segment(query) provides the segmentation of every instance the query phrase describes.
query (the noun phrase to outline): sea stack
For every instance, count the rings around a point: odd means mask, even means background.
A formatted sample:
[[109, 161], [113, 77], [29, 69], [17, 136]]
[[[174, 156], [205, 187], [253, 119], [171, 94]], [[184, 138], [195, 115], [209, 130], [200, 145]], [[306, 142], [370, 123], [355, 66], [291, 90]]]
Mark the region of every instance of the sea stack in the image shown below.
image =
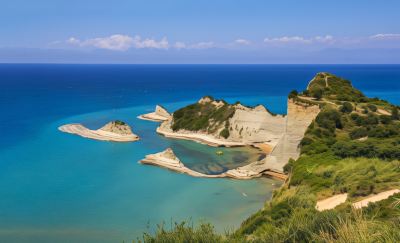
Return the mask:
[[99, 129], [93, 130], [87, 128], [80, 124], [67, 124], [59, 127], [58, 129], [63, 132], [74, 134], [87, 138], [105, 141], [124, 142], [130, 142], [139, 140], [138, 136], [132, 132], [132, 130], [130, 126], [124, 122], [117, 120], [108, 123]]
[[159, 105], [156, 105], [155, 111], [151, 113], [145, 114], [138, 116], [139, 119], [148, 120], [157, 122], [161, 122], [166, 121], [172, 118], [172, 115], [163, 107]]

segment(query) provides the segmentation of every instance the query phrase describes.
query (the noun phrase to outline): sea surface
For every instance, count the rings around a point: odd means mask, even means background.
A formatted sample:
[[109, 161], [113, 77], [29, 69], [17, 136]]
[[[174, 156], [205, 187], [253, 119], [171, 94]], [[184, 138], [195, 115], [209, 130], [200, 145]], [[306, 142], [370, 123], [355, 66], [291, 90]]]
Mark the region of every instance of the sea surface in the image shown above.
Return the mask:
[[[224, 156], [216, 156], [217, 149], [189, 141], [168, 139], [154, 133], [158, 123], [136, 119], [138, 115], [152, 111], [156, 104], [161, 104], [171, 111], [196, 101], [207, 94], [231, 102], [240, 101], [247, 105], [263, 104], [274, 113], [286, 113], [286, 96], [292, 89], [303, 90], [317, 72], [326, 71], [347, 78], [367, 95], [384, 99], [400, 105], [400, 65], [72, 65], [0, 64], [0, 242], [128, 242], [141, 236], [142, 232], [151, 232], [162, 222], [168, 228], [173, 222], [185, 220], [190, 223], [212, 222], [218, 231], [231, 230], [239, 226], [241, 222], [264, 205], [265, 201], [271, 198], [272, 190], [280, 186], [281, 182], [266, 178], [250, 180], [214, 179], [195, 178], [156, 167], [137, 164], [146, 154], [159, 152], [169, 147], [173, 149], [181, 160], [193, 169], [207, 173], [217, 173], [245, 164], [260, 154], [258, 150], [247, 148], [223, 149]], [[118, 143], [97, 141], [59, 132], [57, 127], [66, 123], [82, 123], [91, 128], [98, 128], [114, 118], [128, 123], [142, 140], [132, 143]]]

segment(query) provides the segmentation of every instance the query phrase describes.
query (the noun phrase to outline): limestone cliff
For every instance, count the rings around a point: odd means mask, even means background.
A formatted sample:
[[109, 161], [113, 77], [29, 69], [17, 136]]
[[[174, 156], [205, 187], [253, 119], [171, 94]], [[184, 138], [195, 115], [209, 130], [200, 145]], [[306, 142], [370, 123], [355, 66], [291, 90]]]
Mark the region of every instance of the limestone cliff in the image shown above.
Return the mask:
[[174, 113], [172, 119], [164, 122], [160, 126], [157, 131], [165, 135], [168, 134], [182, 135], [195, 134], [198, 136], [202, 135], [206, 139], [223, 141], [220, 143], [233, 143], [237, 145], [251, 144], [256, 143], [269, 142], [273, 144], [277, 142], [284, 131], [286, 118], [284, 116], [271, 114], [265, 107], [261, 105], [254, 107], [247, 107], [240, 104], [229, 104], [221, 100], [215, 100], [210, 97], [203, 97], [196, 103], [178, 110]]

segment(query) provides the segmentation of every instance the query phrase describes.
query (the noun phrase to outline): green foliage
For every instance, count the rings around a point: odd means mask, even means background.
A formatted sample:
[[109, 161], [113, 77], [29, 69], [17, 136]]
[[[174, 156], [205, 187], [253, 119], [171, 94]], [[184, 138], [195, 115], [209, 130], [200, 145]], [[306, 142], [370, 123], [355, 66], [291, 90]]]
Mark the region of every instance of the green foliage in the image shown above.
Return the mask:
[[228, 138], [230, 134], [229, 129], [225, 128], [220, 132], [220, 136], [224, 137], [226, 140]]
[[118, 120], [116, 120], [113, 122], [117, 125], [126, 125], [126, 123], [122, 121]]
[[344, 102], [342, 106], [340, 107], [340, 111], [344, 113], [351, 113], [353, 111], [353, 107], [351, 103], [349, 102]]
[[342, 124], [341, 117], [340, 113], [336, 110], [332, 109], [328, 109], [321, 111], [318, 115], [315, 122], [322, 128], [324, 128], [330, 131], [330, 132], [334, 132], [336, 128], [342, 128]]
[[169, 230], [165, 229], [164, 225], [159, 226], [154, 234], [144, 233], [142, 240], [138, 240], [139, 242], [148, 243], [156, 243], [160, 242], [165, 243], [171, 243], [204, 242], [204, 243], [211, 242], [216, 242], [214, 243], [222, 242], [226, 242], [222, 236], [216, 233], [214, 227], [209, 224], [202, 224], [197, 227], [187, 225], [184, 221], [181, 223], [177, 223]]
[[399, 112], [397, 107], [393, 107], [392, 110], [392, 115], [391, 115], [393, 120], [400, 120], [400, 117]]
[[329, 73], [318, 73], [310, 84], [308, 88], [312, 96], [314, 96], [315, 92], [319, 93], [324, 97], [334, 100], [349, 101], [358, 102], [362, 102], [366, 100], [366, 98], [362, 92], [356, 89], [352, 86], [350, 81], [341, 78]]
[[369, 109], [370, 110], [373, 112], [376, 112], [377, 111], [377, 107], [376, 106], [372, 104], [368, 104], [367, 106]]
[[291, 99], [298, 96], [298, 91], [297, 90], [293, 90], [289, 93], [288, 98]]
[[313, 96], [316, 100], [320, 100], [322, 98], [323, 94], [323, 90], [319, 88], [316, 88], [311, 90], [312, 98]]
[[202, 104], [197, 103], [187, 106], [178, 110], [173, 113], [173, 120], [172, 129], [175, 131], [182, 129], [193, 131], [205, 130], [207, 129], [211, 130], [216, 128], [220, 124], [228, 120], [233, 116], [235, 111], [234, 107], [225, 103], [223, 106], [218, 108], [210, 102]]
[[349, 135], [351, 139], [357, 139], [362, 138], [368, 136], [368, 132], [366, 128], [362, 127], [358, 127], [358, 128], [353, 129], [350, 133]]

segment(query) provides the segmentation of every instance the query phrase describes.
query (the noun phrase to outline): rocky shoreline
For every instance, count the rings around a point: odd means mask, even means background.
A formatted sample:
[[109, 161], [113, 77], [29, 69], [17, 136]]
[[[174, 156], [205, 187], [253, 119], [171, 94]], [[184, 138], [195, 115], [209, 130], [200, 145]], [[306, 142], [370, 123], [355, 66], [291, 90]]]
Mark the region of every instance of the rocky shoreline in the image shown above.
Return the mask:
[[[154, 154], [147, 155], [144, 159], [140, 160], [139, 163], [144, 164], [153, 165], [165, 168], [175, 172], [187, 174], [194, 177], [209, 178], [222, 178], [245, 179], [250, 179], [260, 177], [264, 174], [262, 173], [255, 172], [245, 166], [232, 169], [220, 174], [214, 175], [205, 174], [200, 172], [195, 171], [187, 167], [178, 159], [172, 150], [169, 148], [164, 151]], [[282, 179], [287, 179], [279, 176], [275, 178]]]

